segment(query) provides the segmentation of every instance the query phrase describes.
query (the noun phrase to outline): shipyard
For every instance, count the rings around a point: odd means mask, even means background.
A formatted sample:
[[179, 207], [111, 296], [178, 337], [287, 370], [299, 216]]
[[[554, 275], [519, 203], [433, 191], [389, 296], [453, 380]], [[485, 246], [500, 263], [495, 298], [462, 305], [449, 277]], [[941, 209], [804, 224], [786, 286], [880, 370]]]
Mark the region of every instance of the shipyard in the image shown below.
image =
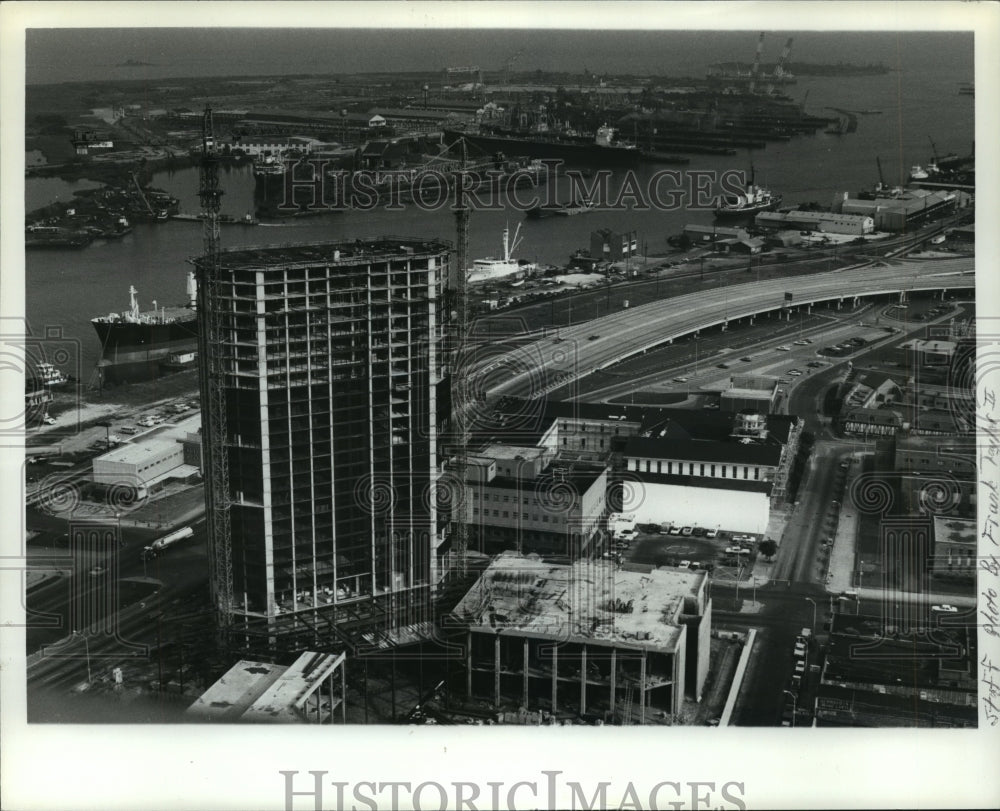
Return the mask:
[[[722, 738], [733, 728], [887, 729], [980, 727], [979, 535], [978, 364], [977, 154], [970, 33], [920, 32], [870, 39], [845, 32], [720, 31], [696, 47], [689, 32], [659, 32], [680, 51], [658, 55], [654, 32], [620, 34], [642, 58], [617, 62], [604, 50], [546, 58], [509, 30], [479, 54], [428, 49], [414, 64], [332, 69], [187, 75], [136, 49], [105, 72], [26, 84], [23, 532], [25, 609], [55, 621], [25, 627], [28, 721], [91, 721], [105, 710], [122, 723], [461, 726], [697, 727]], [[852, 647], [878, 638], [893, 655], [854, 657]]]

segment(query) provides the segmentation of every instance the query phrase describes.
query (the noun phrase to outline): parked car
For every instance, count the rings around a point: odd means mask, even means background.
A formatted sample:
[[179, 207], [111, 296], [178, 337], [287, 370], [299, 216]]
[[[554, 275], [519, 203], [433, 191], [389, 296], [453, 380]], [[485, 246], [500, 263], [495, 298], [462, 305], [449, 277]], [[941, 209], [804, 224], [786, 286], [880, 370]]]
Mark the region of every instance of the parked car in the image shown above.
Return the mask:
[[794, 377], [800, 376], [803, 374], [801, 370], [795, 369], [791, 369], [793, 370], [789, 370], [786, 374], [787, 374]]
[[706, 537], [709, 538], [716, 538], [719, 532], [715, 529], [710, 529], [706, 531]]
[[133, 426], [123, 426], [118, 430], [125, 434], [136, 434], [138, 429]]
[[682, 531], [682, 528], [678, 526], [672, 526], [669, 531], [669, 535], [680, 535]]
[[681, 529], [681, 536], [688, 536], [692, 535], [693, 528], [689, 526], [686, 526]]
[[950, 613], [954, 613], [958, 612], [958, 608], [954, 606], [946, 604], [932, 606], [932, 611]]
[[753, 359], [749, 356], [744, 356], [739, 359], [743, 362], [751, 362], [752, 360]]
[[45, 415], [42, 419], [43, 422], [48, 425], [52, 425], [56, 424], [56, 420], [49, 415]]

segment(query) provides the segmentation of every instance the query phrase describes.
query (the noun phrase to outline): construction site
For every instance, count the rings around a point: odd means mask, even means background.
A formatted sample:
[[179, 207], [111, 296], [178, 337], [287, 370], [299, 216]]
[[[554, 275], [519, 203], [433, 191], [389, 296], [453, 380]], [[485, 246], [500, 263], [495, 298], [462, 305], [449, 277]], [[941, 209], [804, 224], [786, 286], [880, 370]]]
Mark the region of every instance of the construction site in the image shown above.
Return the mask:
[[568, 565], [550, 564], [536, 557], [506, 553], [498, 556], [453, 611], [447, 622], [464, 629], [456, 633], [465, 655], [464, 673], [466, 698], [485, 697], [493, 709], [545, 710], [554, 715], [567, 712], [581, 716], [594, 715], [608, 723], [645, 723], [648, 716], [679, 716], [686, 695], [699, 701], [708, 672], [711, 610], [707, 573], [677, 570], [627, 571], [608, 561], [583, 560]]

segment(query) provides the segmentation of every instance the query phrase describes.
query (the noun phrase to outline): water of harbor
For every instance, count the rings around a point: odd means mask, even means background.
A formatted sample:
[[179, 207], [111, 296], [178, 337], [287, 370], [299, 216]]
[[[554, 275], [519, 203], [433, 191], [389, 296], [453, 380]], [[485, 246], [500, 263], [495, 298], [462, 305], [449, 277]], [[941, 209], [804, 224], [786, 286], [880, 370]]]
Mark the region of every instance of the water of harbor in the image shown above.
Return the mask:
[[[636, 175], [642, 189], [656, 170], [747, 170], [752, 162], [759, 183], [784, 196], [784, 205], [814, 201], [828, 207], [836, 193], [872, 187], [878, 179], [875, 157], [880, 157], [886, 182], [904, 182], [911, 165], [929, 160], [932, 138], [939, 153], [969, 154], [974, 131], [973, 99], [958, 94], [959, 83], [969, 79], [966, 68], [927, 65], [885, 75], [845, 79], [804, 77], [787, 90], [799, 101], [808, 93], [807, 112], [835, 117], [830, 108], [883, 111], [879, 114], [861, 115], [856, 133], [838, 136], [822, 132], [726, 157], [692, 155], [689, 167], [641, 166]], [[100, 351], [90, 318], [128, 308], [130, 284], [137, 289], [141, 306], [182, 303], [188, 260], [202, 252], [202, 229], [197, 222], [172, 221], [137, 225], [132, 233], [117, 241], [97, 241], [82, 250], [30, 251], [26, 257], [26, 308], [30, 326], [36, 334], [55, 326], [78, 348], [82, 377], [87, 380]], [[636, 230], [639, 244], [653, 254], [667, 252], [666, 238], [690, 223], [711, 224], [711, 211], [599, 209], [576, 216], [527, 221], [519, 211], [477, 211], [470, 223], [470, 259], [499, 254], [503, 227], [520, 223], [522, 240], [517, 257], [560, 266], [574, 250], [589, 246], [591, 231], [604, 228], [619, 232]], [[349, 211], [252, 227], [223, 226], [223, 247], [388, 235], [454, 238], [454, 219], [450, 210], [424, 211], [412, 205], [401, 211]], [[223, 212], [238, 217], [254, 210], [254, 182], [249, 165], [222, 170]], [[192, 214], [198, 211], [198, 170], [191, 168], [157, 175], [152, 183], [181, 200], [181, 210]], [[57, 199], [70, 200], [74, 189], [85, 187], [55, 179], [27, 179], [25, 192], [29, 209]], [[619, 170], [609, 184], [614, 197], [625, 177]], [[559, 197], [566, 203], [569, 187], [563, 181]]]

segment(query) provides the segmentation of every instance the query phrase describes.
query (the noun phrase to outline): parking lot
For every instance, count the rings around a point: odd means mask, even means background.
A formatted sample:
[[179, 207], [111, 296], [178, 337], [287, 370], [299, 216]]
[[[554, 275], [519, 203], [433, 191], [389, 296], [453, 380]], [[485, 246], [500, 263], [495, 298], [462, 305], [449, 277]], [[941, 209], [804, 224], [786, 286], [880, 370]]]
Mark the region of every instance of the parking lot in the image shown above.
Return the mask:
[[748, 573], [757, 557], [761, 536], [689, 526], [637, 524], [633, 530], [614, 533], [609, 554], [624, 562], [656, 566], [671, 566], [722, 573], [726, 570], [736, 577], [740, 571]]

